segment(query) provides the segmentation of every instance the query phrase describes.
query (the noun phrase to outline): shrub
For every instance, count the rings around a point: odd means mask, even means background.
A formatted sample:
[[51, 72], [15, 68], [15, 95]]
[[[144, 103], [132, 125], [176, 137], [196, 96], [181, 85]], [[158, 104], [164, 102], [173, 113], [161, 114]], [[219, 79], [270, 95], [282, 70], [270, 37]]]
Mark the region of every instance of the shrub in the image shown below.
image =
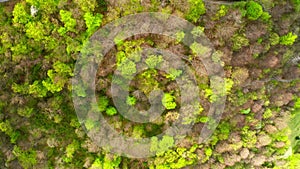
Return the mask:
[[188, 12], [186, 16], [186, 19], [193, 22], [197, 22], [201, 15], [205, 14], [206, 11], [205, 6], [205, 5], [202, 0], [189, 0], [189, 3], [190, 7]]
[[287, 45], [285, 46], [293, 45], [294, 43], [298, 37], [297, 35], [292, 33], [293, 32], [289, 32], [288, 34], [281, 37], [280, 38], [280, 42], [278, 42], [282, 45]]

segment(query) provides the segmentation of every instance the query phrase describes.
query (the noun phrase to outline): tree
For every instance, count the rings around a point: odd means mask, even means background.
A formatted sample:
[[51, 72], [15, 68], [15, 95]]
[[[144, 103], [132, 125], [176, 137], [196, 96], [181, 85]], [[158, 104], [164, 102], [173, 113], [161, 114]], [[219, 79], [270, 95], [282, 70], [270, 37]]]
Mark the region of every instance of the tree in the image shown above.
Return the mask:
[[205, 14], [206, 12], [205, 5], [202, 0], [189, 0], [190, 9], [189, 10], [187, 16], [186, 14], [186, 19], [188, 19], [188, 20], [193, 22], [197, 22], [201, 15]]
[[13, 23], [25, 24], [29, 22], [30, 21], [32, 17], [26, 12], [25, 5], [22, 3], [18, 3], [14, 6], [13, 13]]
[[84, 19], [86, 24], [87, 30], [87, 32], [86, 30], [88, 36], [92, 35], [99, 26], [101, 25], [102, 21], [103, 15], [102, 15], [98, 13], [95, 15], [91, 14], [93, 13], [88, 12], [84, 14]]
[[163, 106], [168, 110], [177, 108], [176, 107], [176, 103], [174, 99], [176, 98], [169, 93], [165, 93], [162, 99], [162, 102]]
[[72, 13], [70, 11], [60, 10], [59, 15], [60, 13], [61, 20], [64, 24], [64, 27], [59, 28], [58, 32], [62, 35], [63, 35], [67, 32], [69, 31], [72, 32], [76, 32], [75, 28], [76, 24], [76, 20], [73, 18], [72, 17]]
[[246, 8], [247, 12], [246, 14], [248, 18], [248, 19], [252, 20], [256, 20], [263, 14], [263, 10], [262, 6], [258, 3], [254, 1], [250, 1], [246, 4]]

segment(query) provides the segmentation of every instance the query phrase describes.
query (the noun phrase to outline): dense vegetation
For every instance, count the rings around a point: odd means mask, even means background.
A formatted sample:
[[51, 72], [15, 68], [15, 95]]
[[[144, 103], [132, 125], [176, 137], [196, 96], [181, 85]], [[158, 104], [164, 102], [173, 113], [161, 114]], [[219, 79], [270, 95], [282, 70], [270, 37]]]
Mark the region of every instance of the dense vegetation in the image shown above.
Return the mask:
[[[299, 61], [300, 7], [300, 0], [254, 0], [234, 2], [222, 2], [199, 0], [124, 0], [120, 1], [96, 0], [12, 0], [0, 3], [0, 164], [0, 168], [25, 169], [71, 168], [108, 169], [120, 168], [125, 169], [142, 169], [217, 168], [289, 168], [293, 169], [300, 168], [300, 65]], [[175, 39], [159, 35], [140, 35], [128, 38], [124, 42], [115, 38], [115, 47], [106, 55], [97, 73], [96, 82], [97, 107], [112, 127], [124, 135], [136, 138], [151, 138], [151, 150], [156, 156], [140, 159], [130, 158], [104, 150], [88, 137], [86, 131], [102, 126], [93, 120], [79, 121], [75, 112], [72, 100], [72, 79], [76, 62], [88, 40], [95, 32], [106, 24], [121, 17], [142, 12], [161, 12], [175, 15], [185, 19], [196, 25], [195, 34], [206, 34], [215, 49], [211, 59], [222, 66], [225, 72], [226, 107], [221, 120], [208, 142], [199, 144], [198, 139], [203, 125], [214, 126], [216, 121], [208, 116], [210, 104], [216, 101], [216, 95], [210, 85], [209, 77], [203, 64], [195, 57], [197, 53], [206, 51], [196, 45], [186, 46], [181, 43], [186, 37], [185, 32], [178, 32]], [[174, 123], [181, 115], [179, 110], [181, 106], [180, 87], [176, 82], [176, 78], [181, 78], [185, 72], [175, 66], [167, 72], [156, 70], [157, 66], [162, 65], [164, 56], [159, 53], [148, 56], [144, 61], [148, 69], [138, 74], [136, 64], [142, 60], [139, 52], [145, 47], [164, 49], [185, 56], [181, 59], [193, 68], [199, 90], [200, 101], [197, 105], [196, 120], [185, 117], [183, 124], [193, 124], [192, 131], [179, 142], [171, 136], [155, 137]], [[149, 96], [156, 90], [162, 92], [161, 101], [164, 111], [161, 116], [150, 123], [135, 123], [123, 117], [113, 102], [110, 87], [114, 84], [120, 84], [120, 79], [111, 77], [115, 71], [119, 72], [125, 79], [135, 75], [128, 88], [129, 94], [124, 104], [146, 111], [150, 106]], [[78, 87], [75, 95], [85, 98], [87, 93]]]

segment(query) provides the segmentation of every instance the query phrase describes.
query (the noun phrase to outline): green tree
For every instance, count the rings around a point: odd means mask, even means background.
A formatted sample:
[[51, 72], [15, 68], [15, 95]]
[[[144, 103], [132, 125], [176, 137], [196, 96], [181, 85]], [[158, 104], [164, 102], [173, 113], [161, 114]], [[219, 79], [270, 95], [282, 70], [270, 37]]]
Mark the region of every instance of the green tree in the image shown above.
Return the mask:
[[18, 3], [14, 6], [13, 13], [13, 23], [25, 24], [29, 22], [32, 18], [26, 11], [26, 9], [24, 3]]
[[206, 12], [205, 5], [202, 0], [189, 0], [189, 6], [190, 4], [189, 10], [186, 16], [186, 19], [193, 22], [197, 22], [201, 15], [205, 14]]
[[98, 100], [98, 107], [100, 112], [101, 112], [105, 111], [108, 105], [109, 105], [109, 101], [107, 97], [105, 96], [100, 96]]
[[293, 45], [296, 40], [298, 37], [297, 35], [292, 33], [293, 32], [289, 32], [289, 33], [285, 35], [280, 37], [280, 42], [278, 42], [282, 45], [284, 45], [288, 46]]
[[136, 103], [137, 99], [133, 96], [128, 96], [126, 100], [126, 103], [131, 106], [134, 106]]
[[242, 47], [247, 46], [249, 45], [249, 41], [243, 33], [243, 35], [237, 34], [235, 34], [231, 39], [233, 43], [232, 49], [235, 51], [237, 51], [242, 48]]
[[169, 93], [165, 93], [162, 99], [162, 103], [164, 107], [168, 110], [173, 109], [177, 108], [176, 107], [175, 97]]
[[26, 2], [34, 6], [40, 11], [41, 11], [45, 14], [48, 15], [53, 13], [57, 11], [58, 3], [59, 5], [60, 0], [26, 0]]
[[162, 56], [160, 55], [150, 55], [145, 61], [145, 62], [148, 66], [148, 67], [152, 69], [159, 65], [163, 60]]
[[174, 138], [172, 136], [164, 135], [162, 139], [159, 141], [157, 137], [151, 137], [151, 142], [150, 151], [152, 152], [156, 152], [156, 154], [161, 154], [168, 150], [170, 148], [174, 145]]
[[26, 33], [27, 37], [32, 38], [37, 41], [42, 41], [40, 40], [44, 39], [45, 34], [46, 36], [46, 31], [44, 30], [44, 26], [43, 26], [44, 24], [40, 22], [31, 22], [27, 23], [25, 27], [26, 31]]
[[263, 10], [262, 6], [258, 3], [254, 1], [250, 0], [252, 1], [249, 1], [246, 5], [246, 9], [247, 13], [246, 14], [248, 18], [248, 19], [252, 20], [256, 20], [263, 14]]
[[75, 28], [76, 24], [76, 20], [73, 18], [72, 17], [72, 13], [70, 11], [60, 10], [59, 15], [60, 13], [61, 20], [64, 24], [64, 27], [59, 28], [58, 32], [62, 35], [63, 35], [67, 32], [69, 31], [72, 32], [76, 32]]
[[14, 146], [13, 153], [18, 159], [21, 165], [26, 169], [34, 168], [32, 167], [37, 163], [36, 156], [37, 156], [36, 151], [32, 150], [25, 151], [21, 150], [18, 146]]
[[84, 14], [84, 18], [87, 29], [86, 31], [88, 36], [92, 35], [101, 24], [102, 22], [103, 15], [98, 13], [95, 15], [94, 15], [90, 12], [88, 12]]
[[137, 71], [135, 62], [132, 61], [128, 59], [127, 59], [121, 63], [118, 67], [117, 69], [118, 69], [125, 78], [130, 78], [133, 74], [137, 73], [135, 72]]
[[114, 107], [110, 106], [106, 109], [106, 114], [110, 116], [112, 116], [118, 113], [117, 112], [117, 111]]
[[296, 12], [300, 12], [300, 0], [292, 0], [292, 2], [294, 6]]

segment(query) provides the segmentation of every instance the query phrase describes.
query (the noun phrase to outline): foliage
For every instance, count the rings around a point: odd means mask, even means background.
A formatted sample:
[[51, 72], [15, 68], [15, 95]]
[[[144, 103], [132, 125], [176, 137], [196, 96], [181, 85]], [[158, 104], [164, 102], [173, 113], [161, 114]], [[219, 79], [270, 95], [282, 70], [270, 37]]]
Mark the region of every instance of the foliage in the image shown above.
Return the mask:
[[179, 31], [181, 32], [178, 32], [174, 35], [176, 35], [176, 44], [177, 44], [183, 41], [184, 37], [185, 37], [185, 33], [183, 31]]
[[199, 26], [195, 26], [197, 27], [194, 27], [192, 31], [191, 30], [192, 35], [199, 37], [200, 36], [204, 34], [204, 29], [206, 28]]
[[205, 5], [203, 1], [201, 0], [189, 0], [189, 6], [190, 4], [189, 10], [186, 16], [186, 19], [193, 22], [197, 22], [201, 15], [205, 14], [206, 12]]
[[209, 51], [210, 53], [210, 48], [209, 48], [205, 46], [203, 46], [203, 45], [196, 42], [194, 42], [190, 47], [193, 53], [194, 54], [200, 56], [202, 56], [208, 53]]
[[156, 78], [158, 75], [158, 74], [157, 70], [153, 69], [149, 69], [138, 75], [138, 78], [140, 83], [140, 87], [139, 87], [141, 91], [142, 91], [147, 95], [151, 93], [151, 91], [155, 90], [159, 88], [159, 83], [156, 79]]
[[47, 94], [47, 90], [48, 92], [47, 88], [39, 81], [37, 79], [33, 84], [29, 85], [29, 91], [28, 93], [36, 97], [45, 97]]
[[280, 36], [276, 33], [271, 33], [269, 38], [270, 42], [271, 45], [275, 45], [279, 44], [280, 40]]
[[75, 29], [76, 24], [76, 20], [73, 18], [72, 17], [72, 13], [69, 11], [64, 10], [60, 10], [59, 15], [60, 13], [61, 20], [64, 24], [64, 27], [59, 28], [58, 33], [59, 31], [60, 35], [64, 35], [65, 33], [69, 31], [72, 32], [76, 32]]
[[118, 66], [124, 61], [128, 59], [133, 60], [131, 61], [139, 62], [141, 58], [140, 53], [141, 49], [141, 45], [146, 42], [145, 41], [144, 39], [123, 42], [119, 40], [117, 39], [119, 38], [115, 38], [114, 41], [117, 45], [118, 51], [116, 55], [117, 59], [116, 57], [117, 66]]
[[262, 21], [267, 22], [269, 21], [272, 16], [267, 12], [263, 12], [260, 18], [261, 18]]
[[[291, 0], [292, 3], [252, 0], [231, 3], [234, 5], [207, 5], [214, 9], [205, 10], [204, 0], [152, 0], [148, 1], [130, 0], [109, 2], [104, 0], [24, 0], [19, 2], [11, 1], [0, 4], [0, 56], [0, 74], [1, 78], [0, 89], [0, 167], [13, 168], [18, 166], [22, 168], [90, 168], [95, 169], [132, 168], [169, 169], [209, 167], [214, 168], [251, 168], [256, 161], [252, 156], [264, 155], [268, 161], [256, 168], [299, 168], [300, 125], [299, 114], [300, 104], [297, 81], [291, 83], [279, 82], [275, 80], [267, 81], [273, 75], [286, 73], [281, 64], [288, 63], [281, 56], [287, 59], [296, 53], [293, 46], [297, 40], [297, 24], [291, 24], [298, 14], [291, 9], [293, 3], [295, 10], [299, 11], [299, 0]], [[82, 113], [99, 110], [120, 133], [134, 138], [151, 137], [151, 151], [156, 153], [154, 157], [143, 159], [122, 158], [108, 153], [104, 149], [97, 147], [85, 132], [92, 132], [101, 125], [96, 117], [89, 114], [85, 120], [78, 122], [72, 101], [71, 87], [76, 95], [85, 98], [90, 92], [85, 91], [83, 83], [75, 86], [71, 86], [71, 79], [74, 75], [73, 68], [81, 48], [88, 43], [88, 38], [104, 24], [123, 16], [148, 11], [156, 11], [173, 14], [179, 17], [184, 17], [197, 25], [191, 30], [184, 31], [176, 30], [175, 41], [161, 35], [147, 34], [137, 35], [124, 40], [122, 32], [115, 38], [116, 45], [108, 56], [116, 54], [116, 64], [108, 68], [108, 75], [105, 79], [104, 89], [96, 88], [96, 94], [100, 93], [96, 104], [86, 105], [79, 101]], [[112, 104], [110, 92], [107, 87], [111, 85], [111, 71], [118, 69], [117, 81], [122, 82], [123, 78], [131, 78], [137, 72], [138, 62], [145, 61], [142, 66], [148, 66], [148, 69], [136, 74], [129, 88], [130, 95], [123, 102], [140, 109], [147, 109], [150, 105], [147, 98], [152, 91], [160, 89], [165, 92], [162, 101], [167, 110], [156, 120], [148, 124], [138, 124], [123, 118]], [[208, 115], [209, 101], [218, 104], [218, 94], [209, 86], [213, 76], [206, 75], [205, 68], [196, 55], [209, 60], [224, 67], [225, 85], [218, 84], [214, 86], [221, 95], [229, 95], [224, 117], [217, 126], [217, 121]], [[178, 78], [185, 80], [183, 73], [194, 74], [201, 90], [199, 91], [200, 101], [195, 111], [193, 120], [190, 116], [181, 117], [179, 109], [178, 101], [179, 89], [174, 80]], [[167, 72], [156, 70], [165, 65], [163, 58], [159, 53], [150, 55], [144, 59], [141, 52], [144, 47], [152, 47], [179, 52], [187, 57], [190, 66], [194, 68], [185, 72], [176, 65]], [[184, 138], [175, 142], [175, 136], [154, 137], [178, 121], [182, 125], [195, 124], [187, 136], [176, 134], [176, 139]], [[197, 137], [203, 125], [199, 123], [206, 123], [209, 129], [217, 128], [207, 144], [199, 144]], [[284, 96], [287, 92], [293, 94], [294, 100], [279, 108], [274, 108], [274, 99], [289, 99]], [[248, 45], [246, 55], [260, 55], [264, 60], [249, 58], [242, 64], [242, 53], [235, 52]], [[228, 166], [236, 155], [241, 156], [242, 149], [249, 150], [250, 156], [232, 165]], [[271, 68], [268, 63], [257, 64], [273, 55], [278, 56], [278, 65]], [[291, 112], [291, 120], [288, 129], [283, 129], [282, 117], [287, 117]], [[260, 147], [266, 133], [272, 136], [273, 143]], [[249, 72], [246, 81], [240, 77], [244, 74], [234, 71], [240, 66]], [[249, 80], [265, 81], [263, 87], [259, 89], [260, 85], [245, 83]], [[213, 45], [200, 38], [207, 34], [214, 41]], [[263, 107], [258, 113], [251, 112], [260, 101]], [[248, 19], [241, 20], [240, 13], [231, 7], [237, 6], [241, 9], [242, 15]], [[283, 15], [272, 15], [277, 8], [282, 8]], [[155, 23], [139, 25], [161, 29]], [[284, 98], [276, 98], [272, 94], [282, 92]], [[288, 30], [296, 30], [281, 36], [277, 35]], [[38, 10], [35, 15], [31, 15], [31, 7]], [[186, 39], [190, 47], [179, 43]], [[80, 52], [87, 57], [90, 53], [84, 50]], [[197, 37], [202, 43], [191, 41]], [[279, 166], [288, 161], [289, 166]], [[213, 46], [224, 53], [212, 49]], [[288, 138], [289, 129], [293, 130]], [[76, 75], [84, 76], [80, 71]], [[214, 3], [206, 0], [205, 4]], [[85, 124], [84, 130], [79, 126]], [[284, 22], [276, 22], [282, 18]], [[199, 18], [207, 12], [204, 18]], [[262, 11], [262, 5], [266, 10]]]
[[119, 168], [119, 166], [121, 162], [122, 158], [118, 156], [115, 156], [111, 157], [107, 155], [106, 155], [102, 158], [96, 158], [96, 159], [93, 163], [91, 167], [88, 169], [112, 169]]
[[145, 62], [151, 70], [152, 69], [153, 69], [157, 67], [163, 60], [162, 56], [160, 55], [150, 55], [145, 61]]
[[126, 103], [131, 106], [134, 106], [136, 103], [137, 99], [133, 96], [128, 96], [126, 100]]
[[293, 152], [297, 152], [299, 151], [300, 143], [298, 137], [299, 139], [300, 133], [300, 103], [300, 99], [299, 97], [294, 99], [294, 105], [291, 118], [289, 123], [289, 127], [292, 129], [290, 137], [291, 141], [291, 145], [292, 145]]
[[143, 125], [136, 125], [138, 126], [134, 126], [132, 134], [134, 138], [142, 138], [142, 137], [144, 134], [145, 133], [145, 129]]
[[289, 164], [288, 168], [292, 169], [296, 169], [300, 167], [300, 154], [293, 154], [293, 155], [289, 157]]
[[85, 124], [85, 127], [88, 131], [92, 129], [96, 126], [96, 121], [95, 121], [91, 119], [87, 119], [84, 124]]
[[300, 12], [300, 0], [292, 0], [292, 2], [294, 6], [296, 12]]
[[298, 37], [297, 35], [292, 33], [293, 32], [289, 32], [289, 33], [285, 35], [280, 37], [280, 42], [278, 42], [282, 45], [284, 45], [288, 46], [293, 45], [296, 40]]
[[216, 20], [217, 20], [226, 15], [228, 11], [228, 7], [224, 5], [221, 5], [218, 11], [213, 19]]
[[244, 109], [240, 111], [242, 113], [240, 114], [245, 114], [246, 115], [250, 113], [251, 111], [251, 109], [249, 107], [248, 109]]
[[0, 131], [4, 132], [4, 133], [10, 137], [10, 142], [14, 144], [15, 144], [20, 135], [20, 133], [19, 132], [14, 130], [11, 125], [9, 121], [7, 120], [3, 122], [0, 122]]
[[117, 112], [117, 111], [114, 107], [110, 106], [106, 109], [106, 114], [110, 116], [112, 116], [118, 113]]
[[236, 34], [232, 37], [231, 41], [232, 39], [233, 44], [232, 49], [235, 51], [237, 51], [243, 47], [248, 46], [249, 44], [249, 40], [244, 36], [246, 35], [242, 35]]
[[19, 108], [18, 111], [17, 111], [19, 115], [25, 117], [29, 118], [32, 114], [34, 110], [33, 108], [26, 107], [24, 108]]
[[162, 99], [162, 102], [163, 106], [168, 110], [177, 108], [176, 107], [175, 97], [171, 94], [169, 93], [164, 93], [164, 95]]
[[47, 73], [48, 77], [47, 79], [42, 81], [43, 86], [49, 91], [53, 93], [58, 92], [60, 92], [68, 81], [68, 78], [73, 76], [72, 70], [70, 66], [66, 64], [59, 61], [58, 61], [54, 63], [53, 66], [54, 69], [50, 69]]
[[82, 11], [87, 12], [92, 12], [96, 9], [97, 5], [97, 0], [75, 0], [76, 3], [81, 7]]
[[65, 154], [65, 158], [64, 156], [63, 160], [68, 163], [71, 162], [72, 162], [73, 157], [75, 152], [80, 148], [79, 142], [75, 140], [73, 142], [66, 147]]
[[101, 112], [105, 111], [107, 107], [109, 104], [109, 99], [105, 96], [100, 96], [98, 100], [98, 107], [100, 112]]
[[159, 169], [178, 169], [183, 168], [190, 165], [194, 164], [198, 159], [197, 155], [198, 154], [194, 153], [198, 147], [197, 145], [193, 145], [189, 150], [185, 148], [181, 147], [176, 148], [176, 150], [171, 150], [165, 151], [165, 152], [160, 154], [156, 157], [154, 162], [155, 166], [150, 166], [150, 169]]
[[152, 152], [156, 152], [156, 154], [160, 154], [165, 152], [166, 151], [170, 148], [173, 147], [174, 142], [174, 138], [170, 136], [166, 135], [164, 135], [162, 139], [159, 141], [157, 137], [151, 137], [151, 144], [150, 151]]
[[26, 11], [25, 5], [22, 3], [17, 3], [14, 7], [13, 14], [13, 18], [14, 16], [13, 21], [15, 23], [24, 24], [28, 23], [31, 19], [31, 17]]
[[174, 69], [175, 68], [170, 68], [168, 72], [168, 74], [166, 74], [166, 78], [173, 80], [174, 80], [182, 74], [182, 70]]
[[48, 15], [53, 13], [56, 12], [58, 5], [60, 0], [26, 0], [26, 2], [34, 6], [39, 10]]
[[137, 72], [135, 71], [137, 71], [135, 62], [132, 61], [128, 59], [127, 59], [122, 62], [121, 63], [118, 67], [117, 69], [120, 70], [120, 71], [123, 76], [123, 77], [128, 78], [133, 77], [131, 76]]
[[32, 167], [37, 163], [36, 156], [36, 152], [33, 150], [26, 151], [22, 151], [18, 146], [14, 146], [13, 153], [18, 159], [21, 165], [26, 169], [34, 168]]
[[227, 122], [221, 122], [223, 123], [219, 124], [217, 132], [218, 134], [217, 133], [219, 140], [225, 140], [229, 138], [230, 133], [232, 129], [231, 130], [231, 125]]
[[244, 126], [242, 129], [242, 134], [243, 146], [249, 148], [250, 148], [254, 147], [257, 141], [256, 134], [256, 132], [251, 130], [250, 130], [249, 126]]
[[[221, 96], [225, 96], [229, 94], [230, 94], [232, 88], [234, 84], [233, 80], [228, 78], [225, 78], [224, 85], [222, 83], [218, 84], [212, 88], [206, 88], [204, 89], [205, 93], [205, 98], [209, 98], [210, 103], [211, 102], [213, 102], [217, 101], [220, 96], [223, 97]], [[214, 93], [215, 90], [218, 93]]]
[[265, 110], [263, 116], [264, 119], [268, 119], [268, 118], [272, 117], [273, 113], [272, 115], [272, 110], [268, 108], [268, 109]]
[[102, 22], [103, 15], [102, 15], [98, 13], [95, 15], [91, 14], [93, 13], [88, 12], [84, 14], [84, 18], [87, 29], [87, 31], [86, 31], [88, 36], [91, 36], [101, 24]]
[[247, 14], [248, 19], [252, 20], [256, 20], [263, 14], [263, 10], [262, 6], [258, 3], [254, 1], [250, 0], [252, 1], [247, 2], [246, 7], [246, 12], [247, 10], [246, 16]]

